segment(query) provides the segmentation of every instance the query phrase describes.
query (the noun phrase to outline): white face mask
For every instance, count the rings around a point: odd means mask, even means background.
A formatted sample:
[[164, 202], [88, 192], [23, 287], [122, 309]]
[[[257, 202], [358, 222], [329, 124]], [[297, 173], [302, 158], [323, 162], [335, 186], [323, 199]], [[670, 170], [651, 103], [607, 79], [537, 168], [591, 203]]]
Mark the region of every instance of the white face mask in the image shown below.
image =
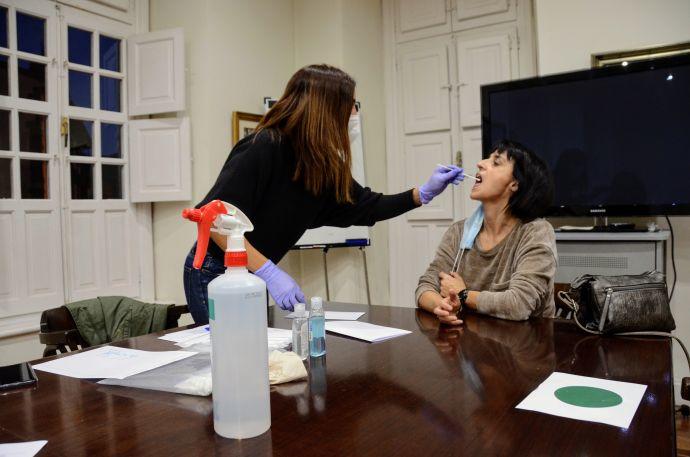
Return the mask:
[[361, 134], [361, 128], [360, 117], [359, 113], [355, 114], [351, 114], [348, 124], [348, 131], [350, 143], [353, 143]]

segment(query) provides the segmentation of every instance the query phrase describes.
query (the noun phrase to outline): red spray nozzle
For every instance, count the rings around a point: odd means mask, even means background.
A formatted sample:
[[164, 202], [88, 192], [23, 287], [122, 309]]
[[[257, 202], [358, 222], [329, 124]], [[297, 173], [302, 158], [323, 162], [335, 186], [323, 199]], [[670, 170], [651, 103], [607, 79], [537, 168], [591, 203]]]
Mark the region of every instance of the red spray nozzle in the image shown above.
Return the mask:
[[214, 200], [198, 209], [192, 208], [182, 210], [182, 217], [196, 223], [198, 228], [197, 246], [193, 265], [195, 269], [200, 269], [207, 251], [210, 234], [210, 230], [217, 216], [221, 214], [227, 214], [227, 210], [224, 204], [219, 200]]
[[187, 208], [189, 209], [184, 209], [182, 212], [182, 217], [194, 222], [198, 222], [201, 220], [202, 212], [200, 209], [192, 208]]

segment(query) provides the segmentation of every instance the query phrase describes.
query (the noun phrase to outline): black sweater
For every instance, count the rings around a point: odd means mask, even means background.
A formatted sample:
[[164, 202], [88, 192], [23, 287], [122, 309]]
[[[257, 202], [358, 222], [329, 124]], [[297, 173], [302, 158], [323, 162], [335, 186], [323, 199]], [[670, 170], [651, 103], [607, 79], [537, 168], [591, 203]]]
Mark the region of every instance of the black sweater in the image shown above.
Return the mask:
[[[384, 195], [363, 187], [353, 179], [351, 194], [354, 204], [337, 203], [332, 189], [316, 196], [305, 189], [301, 181], [293, 181], [295, 166], [295, 156], [289, 141], [274, 139], [265, 131], [257, 136], [251, 135], [238, 142], [230, 153], [215, 183], [205, 198], [198, 204], [197, 208], [216, 198], [235, 205], [247, 215], [254, 225], [254, 231], [246, 233], [247, 240], [266, 257], [277, 264], [307, 229], [325, 226], [347, 227], [353, 225], [368, 225], [400, 215], [416, 207], [411, 190], [393, 195]], [[209, 254], [222, 260], [223, 253], [215, 243], [209, 243]]]

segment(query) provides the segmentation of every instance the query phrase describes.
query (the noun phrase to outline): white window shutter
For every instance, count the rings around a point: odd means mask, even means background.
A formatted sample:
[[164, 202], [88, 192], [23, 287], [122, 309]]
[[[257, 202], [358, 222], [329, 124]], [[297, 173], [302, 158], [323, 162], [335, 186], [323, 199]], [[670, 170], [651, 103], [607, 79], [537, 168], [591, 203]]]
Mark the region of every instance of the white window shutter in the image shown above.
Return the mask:
[[191, 164], [190, 123], [188, 117], [173, 119], [155, 119], [133, 120], [129, 121], [130, 171], [130, 188], [131, 202], [176, 201], [186, 201], [191, 199]]
[[181, 111], [185, 110], [185, 75], [184, 36], [183, 29], [177, 28], [135, 35], [128, 38], [128, 55], [129, 105], [128, 114], [132, 116]]

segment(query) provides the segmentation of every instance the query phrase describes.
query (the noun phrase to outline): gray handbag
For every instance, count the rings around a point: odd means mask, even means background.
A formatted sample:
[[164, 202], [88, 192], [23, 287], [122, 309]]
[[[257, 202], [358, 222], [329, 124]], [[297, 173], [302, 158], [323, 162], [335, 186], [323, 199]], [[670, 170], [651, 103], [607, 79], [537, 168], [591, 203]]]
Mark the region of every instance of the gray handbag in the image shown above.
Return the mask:
[[634, 332], [669, 332], [675, 329], [675, 323], [670, 308], [666, 283], [664, 275], [656, 270], [637, 275], [608, 276], [596, 275], [582, 275], [572, 282], [568, 293], [559, 293], [560, 298], [573, 309], [575, 322], [587, 332], [602, 334], [616, 334]]
[[[605, 276], [599, 275], [583, 275], [572, 281], [569, 292], [559, 291], [558, 296], [573, 312], [573, 320], [583, 330], [591, 334], [618, 336], [657, 336], [673, 338], [678, 342], [683, 351], [690, 367], [690, 355], [682, 341], [670, 333], [676, 326], [671, 312], [664, 274], [657, 271], [651, 271], [638, 275]], [[681, 395], [683, 399], [690, 400], [690, 377], [683, 377], [681, 384]]]

